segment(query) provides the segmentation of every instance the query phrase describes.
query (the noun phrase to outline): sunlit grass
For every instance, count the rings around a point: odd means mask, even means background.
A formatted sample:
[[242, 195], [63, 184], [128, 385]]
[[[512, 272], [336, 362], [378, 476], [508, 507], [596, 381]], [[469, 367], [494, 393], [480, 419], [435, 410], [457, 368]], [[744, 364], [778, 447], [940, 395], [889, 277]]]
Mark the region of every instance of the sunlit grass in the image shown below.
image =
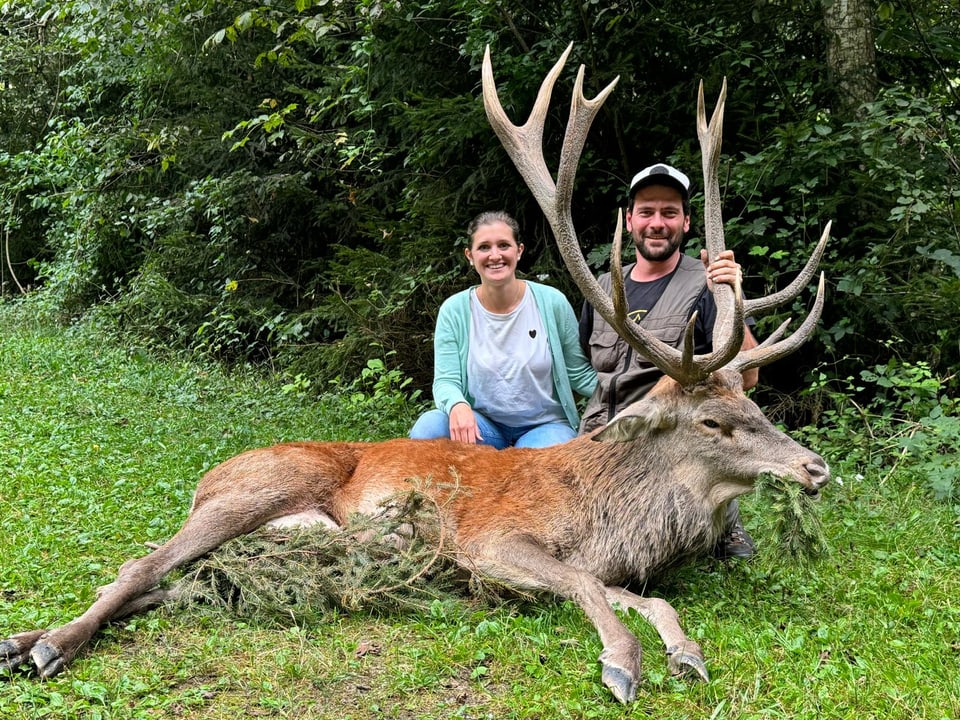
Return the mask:
[[[0, 682], [0, 717], [53, 718], [480, 718], [960, 718], [960, 509], [931, 499], [923, 479], [903, 469], [891, 476], [857, 478], [858, 469], [828, 457], [842, 481], [830, 484], [818, 505], [830, 553], [813, 564], [796, 564], [782, 557], [773, 541], [773, 520], [761, 494], [744, 498], [743, 513], [762, 550], [752, 563], [720, 564], [707, 560], [674, 573], [650, 591], [672, 601], [687, 632], [703, 646], [712, 676], [710, 684], [689, 684], [669, 676], [656, 633], [636, 615], [626, 618], [645, 648], [643, 679], [636, 704], [626, 709], [616, 704], [599, 681], [599, 641], [580, 611], [570, 603], [436, 602], [427, 612], [330, 614], [314, 624], [277, 626], [205, 608], [153, 612], [103, 630], [64, 673], [45, 683], [19, 674]], [[372, 416], [375, 406], [332, 396], [316, 401], [281, 392], [280, 383], [180, 362], [159, 362], [133, 349], [115, 347], [94, 334], [38, 328], [0, 308], [0, 581], [0, 635], [64, 622], [83, 610], [126, 558], [146, 552], [144, 542], [165, 540], [185, 518], [193, 487], [203, 471], [243, 449], [284, 440], [392, 436], [410, 419]]]

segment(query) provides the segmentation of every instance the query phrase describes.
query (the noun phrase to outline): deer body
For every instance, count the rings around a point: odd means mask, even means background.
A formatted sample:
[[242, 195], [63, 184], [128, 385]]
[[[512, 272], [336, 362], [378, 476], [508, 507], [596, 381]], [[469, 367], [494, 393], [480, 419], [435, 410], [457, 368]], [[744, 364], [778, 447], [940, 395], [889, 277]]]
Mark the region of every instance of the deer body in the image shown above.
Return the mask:
[[[411, 480], [425, 480], [420, 489], [436, 499], [442, 525], [453, 540], [459, 560], [470, 569], [519, 588], [551, 591], [578, 602], [596, 625], [604, 644], [604, 679], [621, 701], [633, 699], [639, 673], [640, 647], [611, 609], [611, 602], [636, 609], [655, 625], [669, 651], [672, 670], [706, 674], [701, 649], [684, 635], [674, 613], [664, 601], [641, 598], [615, 586], [628, 582], [644, 582], [676, 563], [711, 548], [721, 531], [725, 502], [750, 490], [759, 474], [767, 471], [790, 477], [814, 493], [828, 480], [824, 461], [773, 427], [742, 391], [738, 373], [723, 370], [698, 387], [684, 389], [667, 377], [646, 398], [630, 407], [604, 429], [553, 448], [500, 450], [448, 441], [393, 440], [379, 443], [291, 443], [245, 452], [210, 470], [199, 483], [191, 512], [180, 531], [150, 555], [127, 562], [84, 615], [57, 629], [16, 634], [0, 644], [0, 665], [10, 669], [29, 661], [44, 678], [60, 672], [103, 623], [155, 605], [166, 597], [156, 586], [165, 574], [230, 540], [268, 523], [321, 522], [331, 526], [342, 524], [353, 512], [377, 512], [388, 498], [409, 488]], [[688, 449], [694, 444], [703, 450], [693, 455]]]
[[[823, 460], [776, 429], [743, 393], [741, 372], [778, 359], [797, 348], [813, 330], [823, 304], [822, 276], [813, 310], [795, 333], [785, 338], [786, 322], [758, 347], [741, 351], [744, 313], [755, 314], [793, 299], [811, 278], [828, 237], [829, 225], [806, 267], [785, 290], [745, 302], [737, 287], [714, 287], [717, 315], [711, 354], [694, 356], [691, 322], [682, 351], [664, 344], [627, 318], [620, 269], [619, 227], [611, 254], [612, 297], [601, 289], [580, 252], [569, 211], [576, 165], [592, 120], [616, 81], [590, 101], [582, 96], [583, 68], [577, 78], [556, 184], [546, 167], [540, 142], [552, 88], [568, 55], [569, 47], [544, 81], [528, 123], [519, 128], [508, 121], [497, 97], [488, 53], [483, 64], [483, 95], [489, 121], [546, 215], [568, 269], [587, 300], [630, 345], [664, 372], [665, 376], [645, 398], [628, 407], [598, 432], [550, 448], [501, 450], [446, 441], [395, 440], [379, 443], [294, 443], [246, 452], [215, 467], [199, 482], [191, 512], [179, 532], [151, 554], [126, 563], [85, 613], [57, 629], [25, 631], [0, 642], [0, 670], [28, 666], [45, 678], [59, 673], [104, 622], [162, 603], [166, 592], [156, 585], [171, 570], [265, 524], [319, 523], [336, 528], [353, 512], [375, 513], [384, 501], [417, 480], [436, 501], [443, 530], [454, 540], [458, 560], [471, 570], [520, 588], [549, 591], [576, 602], [595, 626], [602, 642], [602, 680], [620, 702], [633, 701], [640, 675], [640, 646], [612, 608], [634, 609], [653, 624], [665, 645], [670, 671], [708, 678], [701, 648], [686, 637], [671, 606], [663, 600], [638, 596], [618, 585], [644, 582], [663, 570], [712, 547], [721, 531], [726, 502], [750, 489], [760, 475], [767, 472], [788, 478], [813, 494], [826, 484], [830, 473]], [[717, 178], [724, 90], [708, 125], [700, 92], [698, 127], [703, 156], [707, 248], [711, 259], [724, 249]]]

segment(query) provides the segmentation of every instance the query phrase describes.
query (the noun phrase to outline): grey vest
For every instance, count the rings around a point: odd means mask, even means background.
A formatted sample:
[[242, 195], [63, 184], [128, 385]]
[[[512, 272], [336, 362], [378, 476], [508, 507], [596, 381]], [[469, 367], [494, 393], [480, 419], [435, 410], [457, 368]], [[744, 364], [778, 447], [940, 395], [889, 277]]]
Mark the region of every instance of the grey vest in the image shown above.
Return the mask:
[[[642, 398], [663, 375], [660, 370], [634, 351], [594, 309], [593, 330], [589, 340], [590, 360], [598, 374], [598, 384], [584, 411], [580, 429], [581, 434], [606, 424], [619, 412], [632, 403]], [[677, 348], [681, 346], [686, 325], [706, 285], [702, 261], [682, 254], [680, 262], [662, 295], [640, 322], [643, 327], [662, 341]], [[607, 273], [599, 278], [599, 282], [608, 294], [611, 290], [611, 275]], [[623, 269], [625, 279], [633, 268], [632, 264]]]

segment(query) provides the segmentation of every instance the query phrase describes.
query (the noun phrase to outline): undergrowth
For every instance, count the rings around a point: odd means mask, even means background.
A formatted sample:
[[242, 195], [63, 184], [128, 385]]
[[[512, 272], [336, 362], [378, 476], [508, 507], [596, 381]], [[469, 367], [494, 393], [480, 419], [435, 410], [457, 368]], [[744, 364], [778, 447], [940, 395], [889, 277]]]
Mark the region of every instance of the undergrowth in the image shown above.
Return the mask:
[[938, 501], [950, 502], [960, 496], [960, 469], [955, 461], [956, 448], [960, 445], [960, 400], [947, 393], [945, 381], [934, 374], [927, 363], [913, 363], [893, 359], [884, 364], [862, 369], [858, 376], [837, 380], [822, 371], [815, 373], [814, 381], [804, 394], [815, 397], [821, 408], [816, 423], [801, 429], [798, 434], [811, 446], [819, 448], [822, 454], [844, 459], [846, 464], [855, 468], [855, 475], [890, 478], [901, 472], [918, 477]]

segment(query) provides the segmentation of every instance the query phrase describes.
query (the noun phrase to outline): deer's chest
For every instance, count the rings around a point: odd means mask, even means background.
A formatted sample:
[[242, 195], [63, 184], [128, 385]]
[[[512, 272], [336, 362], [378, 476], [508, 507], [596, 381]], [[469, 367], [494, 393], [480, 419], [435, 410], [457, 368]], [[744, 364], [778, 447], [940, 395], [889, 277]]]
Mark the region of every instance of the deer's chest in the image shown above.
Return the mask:
[[591, 527], [578, 546], [571, 551], [565, 561], [594, 575], [607, 584], [640, 582], [656, 576], [662, 572], [710, 549], [716, 537], [713, 514], [682, 487], [664, 489], [636, 498], [618, 498], [616, 502], [598, 504], [594, 509]]

